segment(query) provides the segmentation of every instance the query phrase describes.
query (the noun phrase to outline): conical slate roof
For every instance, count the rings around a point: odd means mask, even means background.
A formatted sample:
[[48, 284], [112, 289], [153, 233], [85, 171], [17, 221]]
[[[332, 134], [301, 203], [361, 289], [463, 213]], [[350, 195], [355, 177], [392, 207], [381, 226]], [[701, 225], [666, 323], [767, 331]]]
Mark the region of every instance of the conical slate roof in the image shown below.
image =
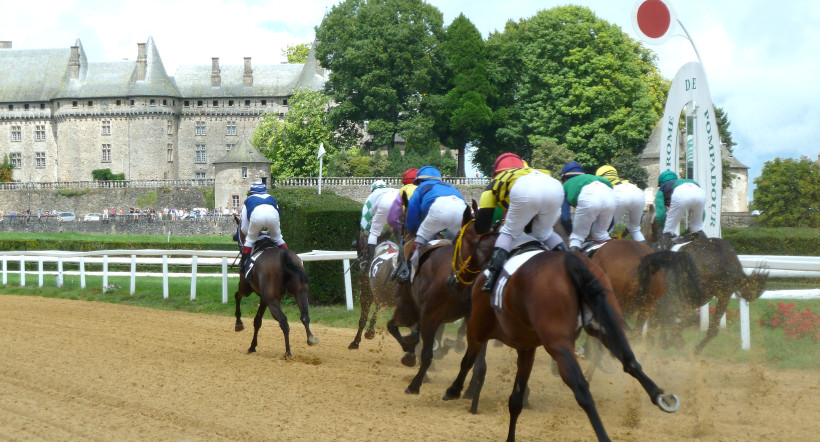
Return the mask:
[[251, 163], [257, 163], [272, 164], [248, 139], [243, 137], [242, 141], [237, 146], [233, 148], [223, 157], [219, 160], [213, 162], [213, 164], [230, 163], [240, 163], [244, 164]]

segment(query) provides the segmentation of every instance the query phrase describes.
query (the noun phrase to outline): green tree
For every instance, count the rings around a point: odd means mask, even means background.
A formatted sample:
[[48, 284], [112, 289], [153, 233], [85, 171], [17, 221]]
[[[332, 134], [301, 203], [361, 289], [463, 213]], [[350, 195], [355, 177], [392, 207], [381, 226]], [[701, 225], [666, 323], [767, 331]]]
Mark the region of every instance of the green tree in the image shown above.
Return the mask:
[[437, 129], [443, 144], [457, 150], [458, 154], [457, 176], [465, 176], [465, 152], [467, 144], [478, 140], [491, 123], [493, 112], [488, 103], [488, 97], [494, 94], [494, 89], [490, 83], [487, 74], [487, 59], [485, 43], [479, 31], [471, 21], [461, 14], [446, 29], [441, 46], [442, 57], [445, 68], [444, 80], [446, 90], [436, 106]]
[[485, 173], [489, 171], [496, 156], [506, 150], [527, 157], [532, 153], [531, 135], [551, 138], [575, 152], [577, 161], [589, 169], [603, 163], [623, 148], [638, 153], [643, 148], [652, 129], [662, 113], [662, 105], [669, 86], [657, 70], [654, 54], [632, 39], [618, 27], [596, 17], [587, 7], [567, 6], [541, 11], [533, 17], [517, 22], [508, 22], [504, 32], [491, 35], [488, 41], [490, 79], [498, 89], [497, 103], [491, 103], [495, 110], [493, 126], [481, 140], [476, 159]]
[[13, 182], [13, 171], [14, 167], [10, 161], [8, 155], [5, 154], [3, 163], [0, 166], [0, 182]]
[[732, 152], [737, 143], [734, 142], [732, 138], [732, 134], [729, 128], [730, 122], [727, 114], [722, 107], [714, 107], [716, 123], [717, 123], [722, 144], [725, 144], [730, 153]]
[[[354, 122], [362, 126], [366, 120], [375, 146], [387, 146], [391, 151], [395, 143], [395, 136], [408, 127], [401, 124], [413, 120], [422, 111], [422, 100], [440, 87], [440, 64], [437, 53], [438, 43], [443, 32], [441, 11], [421, 0], [345, 0], [333, 7], [316, 30], [317, 43], [315, 49], [316, 56], [321, 66], [331, 70], [325, 88], [337, 105], [332, 108], [330, 114], [332, 125], [338, 126], [345, 122]], [[425, 145], [431, 143], [415, 140], [416, 144]]]
[[533, 136], [531, 142], [533, 146], [532, 157], [530, 164], [533, 167], [540, 169], [548, 170], [554, 178], [559, 179], [562, 168], [568, 163], [575, 160], [575, 154], [571, 151], [563, 144], [559, 144], [553, 139], [543, 137]]
[[304, 176], [317, 176], [319, 165], [317, 155], [320, 143], [323, 143], [327, 154], [331, 155], [339, 149], [338, 142], [328, 124], [328, 117], [329, 97], [323, 93], [306, 89], [297, 90], [289, 100], [289, 109], [282, 120], [277, 114], [267, 114], [260, 123], [253, 135], [252, 142], [272, 162], [271, 175], [275, 177]]
[[754, 191], [753, 208], [761, 211], [760, 220], [764, 225], [771, 227], [820, 227], [820, 166], [813, 162], [806, 159], [798, 160], [777, 158], [765, 163], [760, 176], [753, 180], [757, 187]]
[[293, 45], [289, 45], [283, 50], [283, 54], [286, 58], [288, 63], [305, 63], [309, 54], [312, 44], [310, 43], [303, 43], [301, 44]]
[[648, 173], [644, 167], [640, 164], [640, 158], [628, 150], [625, 149], [620, 151], [615, 155], [610, 163], [618, 172], [619, 178], [627, 180], [631, 182], [640, 188], [644, 189], [649, 186], [648, 179]]

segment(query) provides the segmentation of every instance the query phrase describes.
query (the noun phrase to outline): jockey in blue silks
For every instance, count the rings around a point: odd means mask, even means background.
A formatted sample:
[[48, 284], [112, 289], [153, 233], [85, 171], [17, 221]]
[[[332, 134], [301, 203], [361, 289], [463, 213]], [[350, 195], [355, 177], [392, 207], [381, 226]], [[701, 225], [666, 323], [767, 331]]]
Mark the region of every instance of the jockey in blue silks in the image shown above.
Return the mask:
[[253, 184], [250, 189], [250, 195], [244, 202], [242, 207], [240, 229], [245, 236], [240, 264], [240, 269], [243, 273], [251, 254], [254, 245], [262, 231], [267, 230], [267, 234], [279, 248], [288, 248], [282, 237], [280, 227], [280, 217], [278, 205], [274, 197], [268, 194], [265, 184], [258, 182]]
[[[453, 240], [460, 229], [464, 211], [467, 205], [463, 197], [455, 187], [441, 180], [441, 174], [434, 166], [425, 166], [420, 168], [414, 182], [418, 185], [408, 202], [406, 222], [406, 232], [416, 234], [413, 246], [413, 252], [410, 260], [411, 268], [417, 270], [419, 261], [418, 248], [426, 244], [440, 232], [444, 231], [446, 238]], [[405, 277], [399, 276], [400, 282], [409, 282], [409, 275]]]

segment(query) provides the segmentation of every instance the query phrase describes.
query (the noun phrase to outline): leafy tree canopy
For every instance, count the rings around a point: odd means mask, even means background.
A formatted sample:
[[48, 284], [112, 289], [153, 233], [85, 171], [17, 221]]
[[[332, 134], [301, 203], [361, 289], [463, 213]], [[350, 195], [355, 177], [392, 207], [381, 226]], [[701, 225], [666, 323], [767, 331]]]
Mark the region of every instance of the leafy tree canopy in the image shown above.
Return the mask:
[[761, 211], [760, 220], [767, 227], [820, 227], [820, 166], [813, 162], [806, 159], [800, 160], [775, 158], [777, 159], [765, 163], [760, 176], [754, 180], [756, 187], [754, 191], [753, 207]]
[[532, 158], [530, 162], [530, 166], [540, 169], [548, 170], [555, 179], [560, 179], [560, 173], [563, 167], [568, 163], [575, 160], [575, 154], [571, 151], [563, 144], [559, 145], [555, 140], [543, 137], [533, 136], [530, 143], [534, 146], [532, 153]]
[[641, 166], [639, 157], [626, 148], [617, 153], [609, 164], [613, 166], [618, 172], [619, 178], [628, 180], [640, 188], [644, 189], [649, 186], [648, 178], [648, 173], [645, 168]]
[[[396, 134], [408, 127], [401, 124], [413, 120], [421, 111], [422, 98], [437, 90], [440, 83], [440, 69], [437, 48], [443, 32], [441, 11], [421, 0], [345, 0], [333, 7], [316, 30], [316, 56], [321, 66], [331, 70], [325, 88], [337, 105], [331, 111], [331, 121], [336, 126], [348, 120], [362, 125], [368, 120], [368, 131], [374, 138], [374, 145], [393, 147]], [[428, 145], [433, 143], [428, 141], [418, 144]]]
[[273, 177], [307, 176], [318, 176], [319, 161], [317, 157], [319, 147], [322, 142], [327, 154], [333, 154], [339, 147], [339, 137], [334, 137], [327, 120], [328, 116], [327, 111], [330, 101], [328, 96], [322, 93], [305, 89], [297, 90], [289, 100], [289, 109], [282, 120], [277, 114], [266, 114], [254, 133], [251, 141], [272, 162], [271, 173]]
[[534, 146], [530, 143], [531, 135], [554, 139], [575, 153], [577, 161], [589, 169], [602, 164], [623, 148], [638, 154], [662, 111], [661, 105], [668, 90], [668, 84], [657, 71], [654, 54], [632, 39], [618, 27], [598, 18], [587, 7], [565, 6], [542, 11], [531, 18], [517, 22], [508, 22], [504, 32], [492, 35], [488, 41], [490, 80], [498, 89], [498, 96], [492, 129], [485, 133], [475, 158], [484, 173], [489, 171], [496, 156], [505, 151], [515, 152], [529, 158]]
[[437, 168], [444, 175], [449, 175], [453, 176], [456, 172], [456, 162], [449, 152], [430, 151], [422, 153], [411, 151], [404, 155], [397, 149], [390, 150], [386, 155], [378, 153], [372, 154], [355, 149], [340, 151], [327, 160], [326, 176], [350, 176], [365, 177], [369, 176], [386, 177], [399, 177], [407, 168], [419, 168], [425, 165], [431, 165]]
[[305, 63], [309, 54], [312, 44], [310, 43], [303, 43], [301, 44], [293, 45], [289, 45], [283, 50], [283, 54], [286, 58], [288, 63]]
[[13, 165], [10, 161], [8, 155], [5, 155], [3, 163], [0, 166], [0, 182], [13, 182], [13, 169], [14, 169]]

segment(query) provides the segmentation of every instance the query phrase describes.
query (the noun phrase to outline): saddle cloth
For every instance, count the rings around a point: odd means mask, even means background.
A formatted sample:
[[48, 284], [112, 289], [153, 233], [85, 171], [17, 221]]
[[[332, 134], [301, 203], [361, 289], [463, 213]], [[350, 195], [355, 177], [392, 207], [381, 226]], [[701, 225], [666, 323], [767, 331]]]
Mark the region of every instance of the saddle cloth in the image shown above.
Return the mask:
[[[533, 257], [545, 251], [544, 249], [532, 249], [528, 248], [520, 253], [514, 254], [504, 265], [493, 289], [491, 303], [497, 310], [501, 310], [503, 294], [506, 284], [512, 275], [523, 265]], [[488, 271], [485, 271], [485, 276], [488, 276]]]
[[380, 267], [388, 262], [392, 261], [392, 265], [395, 269], [398, 257], [398, 249], [387, 248], [383, 253], [377, 255], [373, 260], [370, 267], [368, 274], [370, 278], [375, 278], [378, 273]]
[[673, 245], [669, 250], [672, 251], [676, 252], [680, 250], [680, 248], [692, 242], [693, 241], [688, 241], [682, 243]]

